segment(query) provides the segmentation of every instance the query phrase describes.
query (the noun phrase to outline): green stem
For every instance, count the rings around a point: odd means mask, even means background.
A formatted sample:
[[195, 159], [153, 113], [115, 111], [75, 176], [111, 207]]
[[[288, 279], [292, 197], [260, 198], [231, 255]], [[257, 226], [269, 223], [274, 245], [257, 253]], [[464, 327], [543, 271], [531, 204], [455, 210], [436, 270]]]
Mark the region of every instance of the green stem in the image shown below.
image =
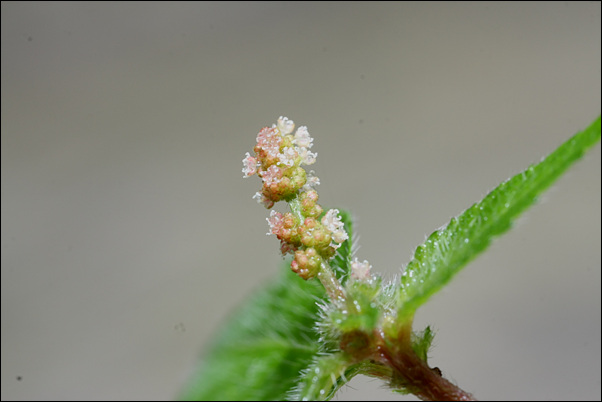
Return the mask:
[[305, 219], [301, 211], [301, 206], [298, 195], [291, 199], [288, 203], [291, 211], [296, 218], [302, 223]]
[[317, 275], [318, 278], [324, 287], [331, 301], [340, 309], [344, 309], [346, 306], [347, 296], [345, 291], [341, 284], [336, 277], [333, 270], [330, 266], [326, 261], [322, 260], [320, 270]]

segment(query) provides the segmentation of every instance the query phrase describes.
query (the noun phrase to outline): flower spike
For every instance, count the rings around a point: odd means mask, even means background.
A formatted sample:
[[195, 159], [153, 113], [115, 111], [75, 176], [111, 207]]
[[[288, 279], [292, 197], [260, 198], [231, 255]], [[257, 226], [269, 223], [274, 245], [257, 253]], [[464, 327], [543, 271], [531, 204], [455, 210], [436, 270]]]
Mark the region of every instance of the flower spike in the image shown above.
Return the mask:
[[286, 117], [281, 116], [273, 126], [262, 128], [256, 137], [255, 156], [247, 152], [243, 160], [243, 173], [245, 178], [256, 174], [262, 179], [262, 189], [252, 197], [269, 209], [277, 202], [284, 200], [290, 204], [292, 213], [283, 214], [272, 210], [267, 220], [269, 227], [268, 234], [274, 234], [281, 242], [282, 255], [291, 253], [295, 256], [290, 268], [302, 277], [306, 279], [316, 276], [323, 262], [333, 258], [338, 247], [349, 238], [337, 209], [331, 209], [324, 214], [324, 209], [317, 203], [318, 197], [315, 187], [321, 183], [314, 171], [306, 172], [302, 165], [310, 165], [316, 162], [317, 153], [310, 151], [314, 143], [306, 126], [301, 126], [293, 133], [295, 126], [294, 122]]

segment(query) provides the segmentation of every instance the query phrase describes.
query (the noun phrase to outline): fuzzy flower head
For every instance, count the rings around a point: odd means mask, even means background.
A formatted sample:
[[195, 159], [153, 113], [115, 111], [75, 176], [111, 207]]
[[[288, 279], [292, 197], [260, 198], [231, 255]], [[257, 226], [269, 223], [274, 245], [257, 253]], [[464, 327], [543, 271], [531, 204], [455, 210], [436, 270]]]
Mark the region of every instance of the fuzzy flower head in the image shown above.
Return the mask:
[[257, 134], [256, 143], [253, 149], [256, 155], [246, 153], [243, 163], [243, 176], [247, 177], [257, 174], [262, 180], [262, 191], [254, 197], [269, 209], [276, 201], [293, 199], [300, 191], [306, 190], [319, 183], [319, 179], [312, 174], [309, 184], [306, 171], [301, 165], [310, 165], [316, 162], [317, 153], [309, 151], [313, 144], [313, 140], [309, 134], [307, 127], [301, 125], [293, 135], [295, 127], [294, 122], [286, 117], [281, 116], [272, 127], [265, 127]]
[[293, 142], [300, 147], [311, 148], [313, 144], [313, 140], [310, 136], [306, 126], [302, 126], [297, 129], [297, 130], [295, 134]]
[[[257, 174], [262, 181], [262, 188], [252, 197], [267, 208], [272, 208], [276, 202], [283, 200], [291, 204], [291, 212], [283, 213], [272, 210], [267, 220], [269, 228], [267, 235], [275, 235], [280, 241], [280, 250], [283, 255], [292, 254], [291, 269], [304, 279], [308, 279], [317, 275], [321, 268], [321, 264], [333, 258], [337, 249], [349, 238], [338, 209], [332, 209], [324, 213], [323, 209], [318, 203], [318, 194], [315, 189], [321, 182], [313, 170], [308, 173], [303, 166], [315, 163], [318, 154], [309, 150], [313, 147], [313, 140], [306, 126], [295, 128], [294, 122], [286, 117], [281, 116], [273, 126], [262, 128], [257, 135], [253, 155], [247, 152], [243, 160], [243, 175], [247, 177]], [[358, 278], [363, 276], [361, 267], [356, 270]]]

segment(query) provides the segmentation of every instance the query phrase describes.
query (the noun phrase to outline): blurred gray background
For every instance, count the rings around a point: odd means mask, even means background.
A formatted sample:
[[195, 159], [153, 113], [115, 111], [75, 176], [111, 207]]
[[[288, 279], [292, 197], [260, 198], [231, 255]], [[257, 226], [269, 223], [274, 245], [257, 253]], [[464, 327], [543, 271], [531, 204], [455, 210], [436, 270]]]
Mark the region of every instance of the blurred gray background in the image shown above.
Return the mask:
[[[250, 198], [261, 187], [257, 178], [243, 180], [241, 159], [253, 147], [257, 131], [284, 115], [309, 128], [319, 155], [316, 166], [322, 205], [349, 209], [357, 216], [361, 248], [358, 255], [390, 278], [399, 271], [425, 237], [503, 181], [542, 157], [601, 114], [601, 11], [599, 2], [517, 3], [31, 3], [1, 2], [1, 236], [1, 399], [173, 399], [197, 362], [199, 354], [227, 314], [261, 284], [278, 274], [280, 259], [276, 239], [265, 236], [267, 211]], [[481, 399], [601, 399], [600, 154], [599, 144], [530, 210], [514, 227], [417, 313], [416, 329], [431, 323], [437, 330], [431, 361], [449, 378]], [[358, 377], [334, 399], [400, 399], [376, 381]]]

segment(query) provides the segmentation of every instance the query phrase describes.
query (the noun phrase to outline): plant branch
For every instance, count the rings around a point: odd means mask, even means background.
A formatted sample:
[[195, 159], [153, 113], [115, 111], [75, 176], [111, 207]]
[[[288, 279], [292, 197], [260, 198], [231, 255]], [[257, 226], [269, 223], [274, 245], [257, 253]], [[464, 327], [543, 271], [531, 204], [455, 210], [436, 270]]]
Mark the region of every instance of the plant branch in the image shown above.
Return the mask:
[[389, 367], [393, 370], [392, 380], [390, 385], [394, 388], [399, 388], [412, 393], [422, 400], [437, 401], [467, 401], [476, 400], [471, 394], [461, 389], [443, 377], [439, 369], [429, 367], [426, 362], [418, 357], [411, 346], [411, 322], [403, 327], [398, 338], [393, 340], [385, 338], [384, 332], [377, 333], [377, 344], [378, 356], [375, 360]]
[[320, 269], [317, 275], [317, 277], [320, 281], [324, 287], [329, 297], [333, 304], [339, 308], [344, 308], [346, 304], [347, 297], [344, 288], [336, 277], [333, 270], [327, 262], [322, 261]]

